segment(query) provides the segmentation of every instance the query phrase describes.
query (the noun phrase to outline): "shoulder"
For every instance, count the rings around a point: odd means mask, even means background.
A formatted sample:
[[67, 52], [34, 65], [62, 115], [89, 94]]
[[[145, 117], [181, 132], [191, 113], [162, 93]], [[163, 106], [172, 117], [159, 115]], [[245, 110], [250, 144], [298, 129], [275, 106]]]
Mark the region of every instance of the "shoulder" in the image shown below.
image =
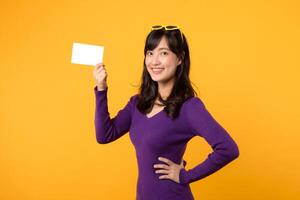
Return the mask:
[[138, 99], [138, 95], [139, 96], [136, 92], [136, 94], [131, 95], [129, 99], [128, 103], [135, 105]]
[[200, 97], [196, 96], [194, 97], [192, 97], [188, 99], [183, 103], [183, 107], [185, 110], [192, 111], [196, 109], [203, 108], [205, 108], [205, 105], [203, 101]]
[[196, 96], [197, 97], [192, 97], [188, 99], [184, 102], [182, 106], [181, 111], [183, 118], [189, 120], [192, 118], [198, 118], [201, 116], [205, 115], [207, 112], [207, 110], [204, 101], [200, 98]]
[[138, 94], [134, 94], [130, 96], [130, 100], [132, 101], [136, 101], [138, 97]]

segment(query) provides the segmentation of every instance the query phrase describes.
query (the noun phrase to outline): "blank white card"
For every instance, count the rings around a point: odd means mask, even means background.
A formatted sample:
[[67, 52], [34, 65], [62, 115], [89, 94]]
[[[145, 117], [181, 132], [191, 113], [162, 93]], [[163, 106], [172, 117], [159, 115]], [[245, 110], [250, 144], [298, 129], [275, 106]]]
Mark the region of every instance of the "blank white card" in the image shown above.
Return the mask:
[[94, 66], [98, 63], [102, 63], [103, 62], [103, 58], [104, 48], [103, 46], [87, 44], [82, 43], [78, 43], [74, 42], [73, 44], [72, 53], [72, 58], [71, 63], [78, 64], [89, 65]]

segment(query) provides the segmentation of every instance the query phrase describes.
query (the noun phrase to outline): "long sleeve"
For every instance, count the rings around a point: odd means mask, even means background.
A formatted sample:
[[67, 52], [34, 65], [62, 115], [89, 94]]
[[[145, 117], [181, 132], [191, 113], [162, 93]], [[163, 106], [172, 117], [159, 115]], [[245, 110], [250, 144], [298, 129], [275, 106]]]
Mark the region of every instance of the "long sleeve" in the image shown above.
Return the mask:
[[188, 184], [195, 181], [199, 180], [215, 172], [223, 167], [235, 159], [239, 156], [239, 150], [237, 145], [230, 135], [228, 133], [213, 117], [206, 108], [203, 102], [197, 97], [191, 99], [185, 111], [186, 120], [191, 130], [192, 136], [199, 136], [204, 138], [209, 144], [213, 150], [202, 163], [189, 170], [182, 168], [179, 175], [180, 183], [183, 184]]
[[103, 144], [109, 143], [119, 138], [129, 131], [129, 130], [131, 123], [131, 118], [133, 107], [133, 95], [130, 99], [123, 109], [122, 109], [118, 112], [116, 116], [111, 119], [110, 116], [108, 109], [107, 95], [108, 87], [104, 90], [100, 91], [97, 90], [97, 86], [96, 85], [94, 89], [96, 100], [96, 104], [95, 117], [94, 124], [95, 122], [96, 138], [98, 143]]

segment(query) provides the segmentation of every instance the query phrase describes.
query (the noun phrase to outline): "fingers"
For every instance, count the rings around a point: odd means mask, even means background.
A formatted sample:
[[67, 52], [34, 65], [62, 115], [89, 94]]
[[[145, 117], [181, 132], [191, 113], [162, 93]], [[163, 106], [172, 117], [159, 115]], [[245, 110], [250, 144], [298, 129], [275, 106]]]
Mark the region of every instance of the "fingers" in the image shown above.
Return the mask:
[[170, 169], [170, 166], [174, 165], [173, 164], [173, 162], [172, 161], [168, 159], [163, 157], [159, 157], [158, 160], [162, 161], [166, 163], [167, 163], [167, 165], [163, 164], [156, 164], [155, 163], [154, 168], [159, 168]]
[[155, 173], [169, 174], [169, 170], [156, 170]]
[[95, 66], [94, 71], [93, 69], [94, 73], [94, 74], [98, 74], [102, 71], [105, 71], [106, 74], [106, 72], [105, 65], [102, 63], [97, 63]]
[[170, 166], [163, 164], [156, 164], [155, 163], [154, 168], [161, 168], [166, 169], [170, 169]]
[[105, 85], [106, 83], [107, 77], [107, 75], [108, 77], [107, 72], [105, 68], [105, 65], [102, 63], [97, 63], [94, 68], [93, 73], [93, 75], [98, 85]]
[[97, 63], [95, 66], [94, 71], [93, 69], [94, 73], [94, 74], [98, 74], [103, 70], [105, 70], [105, 65], [102, 63]]
[[170, 176], [168, 175], [163, 175], [158, 177], [160, 178], [158, 179], [170, 179]]
[[160, 168], [159, 170], [155, 170], [155, 173], [158, 174], [164, 174], [160, 176], [159, 175], [159, 179], [170, 179], [178, 183], [179, 183], [179, 177], [180, 169], [183, 168], [184, 161], [183, 159], [179, 165], [168, 159], [163, 157], [159, 157], [158, 160], [162, 161], [168, 164], [154, 164], [153, 167], [156, 168]]
[[158, 160], [162, 161], [168, 164], [169, 165], [173, 164], [173, 162], [172, 161], [168, 159], [163, 157], [159, 157]]
[[103, 63], [98, 63], [94, 66], [96, 67], [103, 66], [105, 64]]
[[102, 68], [104, 68], [106, 66], [102, 63], [97, 63], [95, 66], [95, 68], [96, 70]]
[[106, 70], [102, 67], [100, 68], [95, 70], [96, 73], [100, 73], [101, 71], [105, 71], [106, 73]]
[[99, 72], [103, 70], [105, 70], [105, 65], [101, 64], [97, 65], [96, 65], [94, 69], [95, 72]]

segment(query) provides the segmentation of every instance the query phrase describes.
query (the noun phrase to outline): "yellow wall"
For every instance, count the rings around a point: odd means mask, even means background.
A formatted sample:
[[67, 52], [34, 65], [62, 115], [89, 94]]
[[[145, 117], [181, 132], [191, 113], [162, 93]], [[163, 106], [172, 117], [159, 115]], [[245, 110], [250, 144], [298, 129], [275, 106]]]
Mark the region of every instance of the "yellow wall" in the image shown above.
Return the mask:
[[[73, 41], [105, 45], [104, 60], [108, 74], [109, 95], [109, 113], [114, 116], [137, 90], [142, 70], [144, 41], [152, 24], [174, 24], [181, 25], [190, 45], [191, 57], [191, 78], [208, 109], [238, 143], [240, 150], [240, 157], [213, 175], [191, 184], [195, 198], [201, 200], [233, 200], [298, 199], [300, 194], [296, 187], [300, 177], [299, 137], [299, 64], [300, 6], [297, 0], [267, 1], [198, 1], [194, 0], [176, 1], [167, 0], [137, 1], [26, 1], [0, 1], [0, 155], [0, 199], [8, 200], [103, 199], [135, 199], [137, 168], [135, 153], [128, 134], [116, 141], [107, 145], [96, 144], [94, 121], [95, 100], [93, 90], [95, 83], [92, 74], [93, 67], [70, 64]], [[198, 136], [190, 141], [185, 156], [188, 170], [203, 161], [211, 150], [208, 144]]]

